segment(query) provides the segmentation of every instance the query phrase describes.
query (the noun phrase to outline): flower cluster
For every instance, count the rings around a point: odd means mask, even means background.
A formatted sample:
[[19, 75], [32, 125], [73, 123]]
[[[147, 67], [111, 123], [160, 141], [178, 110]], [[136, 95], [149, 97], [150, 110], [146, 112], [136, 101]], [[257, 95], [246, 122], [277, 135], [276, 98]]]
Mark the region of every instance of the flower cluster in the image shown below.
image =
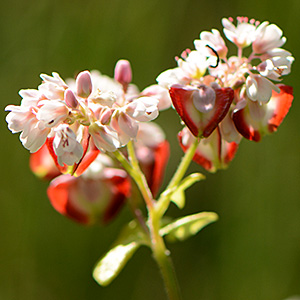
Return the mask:
[[[54, 208], [60, 213], [78, 222], [83, 224], [106, 223], [112, 219], [120, 209], [127, 199], [131, 197], [131, 183], [129, 175], [114, 159], [108, 152], [102, 153], [94, 147], [89, 149], [82, 162], [76, 171], [76, 177], [69, 174], [62, 174], [60, 168], [58, 168], [49, 152], [47, 145], [43, 145], [37, 152], [31, 154], [30, 159], [30, 167], [34, 174], [42, 179], [51, 180], [50, 184], [47, 191], [48, 197]], [[156, 123], [141, 123], [137, 135], [137, 142], [135, 146], [136, 155], [141, 168], [145, 175], [151, 192], [156, 195], [161, 185], [165, 169], [169, 156], [169, 145], [161, 128]]]
[[52, 73], [52, 76], [42, 74], [43, 83], [36, 89], [21, 90], [19, 93], [23, 99], [20, 106], [10, 105], [5, 109], [11, 112], [5, 117], [10, 130], [14, 133], [21, 132], [20, 139], [24, 147], [33, 153], [40, 149], [45, 143], [51, 144], [51, 152], [59, 166], [72, 166], [79, 163], [83, 158], [90, 144], [95, 145], [97, 149], [112, 152], [125, 145], [131, 140], [136, 138], [140, 122], [146, 122], [155, 119], [158, 115], [158, 108], [159, 100], [151, 96], [141, 95], [136, 86], [130, 83], [132, 77], [130, 63], [125, 60], [121, 60], [116, 63], [114, 80], [95, 71], [84, 71], [78, 74], [76, 80], [69, 80], [67, 84], [57, 73]]
[[[194, 40], [195, 50], [185, 50], [180, 57], [176, 57], [178, 67], [167, 70], [160, 74], [157, 79], [159, 86], [168, 90], [174, 107], [187, 127], [179, 135], [179, 139], [182, 149], [187, 150], [195, 138], [204, 137], [199, 144], [194, 160], [210, 171], [226, 167], [233, 157], [242, 137], [255, 141], [259, 141], [266, 134], [276, 131], [289, 110], [293, 99], [291, 87], [278, 83], [282, 80], [282, 76], [290, 73], [291, 65], [294, 59], [289, 51], [280, 48], [286, 42], [286, 38], [282, 36], [282, 31], [275, 24], [263, 23], [243, 17], [238, 17], [236, 27], [232, 18], [222, 20], [225, 35], [237, 48], [237, 54], [228, 58], [228, 49], [219, 31], [214, 29], [210, 32], [205, 31], [200, 33], [200, 39]], [[251, 47], [250, 56], [244, 56], [244, 51], [246, 47]]]
[[[290, 52], [281, 48], [286, 41], [281, 30], [275, 25], [239, 17], [235, 26], [232, 18], [222, 20], [225, 37], [237, 47], [236, 55], [228, 56], [228, 49], [219, 31], [214, 29], [210, 32], [205, 31], [200, 33], [200, 39], [194, 40], [195, 50], [186, 49], [180, 57], [176, 57], [177, 67], [162, 72], [157, 78], [158, 83], [145, 88], [141, 93], [132, 82], [132, 73], [130, 63], [126, 60], [119, 60], [116, 65], [113, 79], [96, 71], [83, 71], [74, 79], [64, 80], [55, 72], [52, 76], [41, 74], [42, 84], [36, 89], [21, 90], [18, 94], [22, 97], [21, 106], [9, 105], [5, 108], [9, 113], [6, 118], [10, 130], [14, 133], [21, 132], [20, 139], [24, 147], [31, 151], [30, 166], [34, 173], [40, 177], [52, 180], [48, 189], [48, 196], [55, 209], [61, 213], [82, 223], [93, 223], [98, 220], [107, 221], [111, 219], [131, 193], [130, 175], [137, 181], [123, 164], [124, 169], [116, 160], [120, 154], [135, 172], [141, 172], [144, 179], [139, 179], [137, 184], [147, 181], [143, 197], [149, 189], [151, 199], [157, 195], [169, 155], [169, 145], [160, 127], [153, 123], [148, 123], [156, 118], [160, 111], [173, 106], [186, 126], [182, 130], [178, 135], [180, 145], [184, 152], [196, 145], [193, 160], [211, 172], [225, 168], [234, 157], [242, 137], [259, 142], [264, 135], [276, 131], [288, 112], [293, 100], [292, 88], [280, 83], [282, 76], [290, 73], [294, 59]], [[133, 158], [129, 156], [125, 147], [128, 143], [132, 146], [138, 165], [132, 163]], [[244, 48], [248, 48], [249, 55], [245, 55]]]

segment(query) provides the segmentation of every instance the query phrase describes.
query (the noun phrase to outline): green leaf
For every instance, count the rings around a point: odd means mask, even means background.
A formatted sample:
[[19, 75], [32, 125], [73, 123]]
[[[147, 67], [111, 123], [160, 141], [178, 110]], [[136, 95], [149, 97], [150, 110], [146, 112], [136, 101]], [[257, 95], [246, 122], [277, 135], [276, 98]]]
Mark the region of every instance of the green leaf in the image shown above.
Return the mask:
[[97, 283], [103, 286], [106, 286], [112, 282], [117, 276], [131, 257], [140, 246], [147, 243], [145, 236], [140, 228], [135, 221], [131, 221], [122, 231], [119, 237], [114, 244], [110, 250], [98, 261], [94, 269], [93, 273], [93, 277]]
[[198, 233], [202, 229], [209, 224], [218, 220], [218, 216], [215, 212], [202, 212], [192, 215], [186, 216], [170, 223], [161, 229], [159, 233], [163, 236], [166, 236], [167, 240], [171, 242], [187, 240], [186, 239]]
[[188, 176], [183, 180], [181, 182], [174, 192], [172, 193], [171, 197], [171, 201], [176, 204], [178, 208], [182, 209], [185, 205], [185, 190], [195, 183], [201, 180], [205, 179], [205, 177], [203, 174], [199, 173], [193, 173]]

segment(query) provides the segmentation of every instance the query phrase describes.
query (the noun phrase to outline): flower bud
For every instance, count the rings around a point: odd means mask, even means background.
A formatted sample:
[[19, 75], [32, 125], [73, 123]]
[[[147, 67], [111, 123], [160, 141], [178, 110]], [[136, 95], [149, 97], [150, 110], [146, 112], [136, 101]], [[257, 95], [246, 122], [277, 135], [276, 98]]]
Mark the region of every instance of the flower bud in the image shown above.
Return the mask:
[[131, 82], [132, 78], [132, 72], [131, 67], [129, 61], [125, 60], [119, 60], [116, 64], [114, 72], [114, 76], [115, 80], [122, 84], [125, 91], [126, 91], [129, 83]]
[[100, 121], [100, 123], [104, 125], [108, 125], [111, 119], [112, 114], [114, 110], [113, 110], [109, 108], [106, 108], [102, 110], [99, 121]]
[[79, 73], [76, 79], [76, 84], [78, 97], [79, 96], [83, 98], [86, 98], [91, 94], [92, 90], [92, 83], [91, 76], [89, 71], [84, 71], [80, 73]]
[[73, 92], [71, 91], [73, 90], [67, 89], [65, 92], [64, 96], [65, 100], [66, 103], [68, 107], [73, 108], [77, 108], [78, 106], [78, 102]]

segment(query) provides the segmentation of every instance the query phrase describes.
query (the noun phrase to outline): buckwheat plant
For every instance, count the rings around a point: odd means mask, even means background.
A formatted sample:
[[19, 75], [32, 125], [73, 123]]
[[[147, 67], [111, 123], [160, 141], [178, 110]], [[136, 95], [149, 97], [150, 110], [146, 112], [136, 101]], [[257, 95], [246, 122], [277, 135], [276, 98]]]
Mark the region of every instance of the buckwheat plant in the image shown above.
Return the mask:
[[[164, 238], [170, 241], [182, 241], [195, 234], [208, 224], [217, 220], [217, 215], [212, 212], [202, 212], [175, 220], [164, 216], [171, 202], [183, 209], [185, 202], [185, 190], [194, 183], [205, 178], [200, 172], [184, 176], [192, 160], [211, 172], [226, 168], [233, 158], [243, 137], [258, 142], [266, 135], [276, 131], [288, 112], [293, 100], [292, 87], [281, 84], [282, 76], [290, 73], [291, 65], [294, 60], [290, 52], [281, 48], [286, 41], [280, 28], [266, 21], [261, 23], [244, 17], [238, 17], [236, 26], [232, 18], [222, 19], [225, 37], [237, 47], [236, 55], [229, 56], [226, 44], [218, 30], [200, 32], [200, 39], [194, 40], [195, 50], [186, 49], [177, 60], [177, 67], [162, 72], [157, 78], [157, 83], [148, 87], [141, 92], [132, 82], [131, 64], [126, 60], [119, 60], [115, 67], [114, 78], [110, 78], [97, 71], [83, 71], [73, 80], [63, 80], [57, 72], [50, 75], [41, 74], [42, 82], [37, 89], [26, 89], [19, 92], [22, 99], [20, 106], [9, 105], [5, 108], [9, 113], [6, 118], [10, 130], [14, 133], [20, 132], [20, 139], [24, 147], [31, 152], [30, 167], [37, 176], [51, 181], [47, 191], [51, 204], [58, 212], [82, 224], [108, 223], [126, 202], [133, 214], [133, 220], [125, 226], [109, 251], [98, 261], [93, 272], [94, 279], [101, 285], [108, 285], [118, 274], [136, 250], [141, 246], [149, 247], [160, 269], [169, 299], [181, 299], [180, 293], [169, 251], [166, 247]], [[152, 121], [158, 117], [159, 111], [174, 107], [185, 126], [178, 134], [179, 144], [185, 153], [175, 173], [164, 191], [158, 194], [169, 155], [169, 145], [161, 128]]]

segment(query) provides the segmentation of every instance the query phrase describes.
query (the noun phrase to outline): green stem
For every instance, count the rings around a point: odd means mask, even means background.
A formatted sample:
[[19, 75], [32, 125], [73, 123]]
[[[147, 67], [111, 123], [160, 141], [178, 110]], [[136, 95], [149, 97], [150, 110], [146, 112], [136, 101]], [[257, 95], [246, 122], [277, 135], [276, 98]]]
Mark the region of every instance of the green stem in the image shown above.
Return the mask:
[[116, 151], [113, 153], [136, 183], [145, 201], [148, 212], [148, 225], [150, 233], [151, 243], [151, 247], [154, 259], [156, 260], [162, 275], [169, 300], [180, 300], [181, 298], [174, 268], [170, 257], [170, 253], [167, 249], [161, 235], [159, 234], [161, 217], [156, 211], [156, 203], [154, 202], [152, 194], [148, 186], [145, 176], [141, 171], [137, 160], [132, 142], [130, 142], [127, 146], [129, 157], [129, 162], [126, 158], [120, 151]]
[[156, 213], [154, 209], [151, 209], [149, 213], [149, 223], [151, 220], [151, 224], [149, 224], [151, 236], [151, 247], [153, 254], [155, 260], [159, 267], [164, 283], [169, 300], [178, 300], [182, 299], [174, 267], [170, 255], [170, 251], [166, 247], [163, 238], [159, 233], [160, 225], [160, 216]]
[[137, 159], [135, 153], [135, 151], [132, 140], [127, 145], [128, 153], [130, 162], [134, 171], [135, 180], [143, 196], [147, 206], [149, 210], [149, 208], [153, 207], [153, 196], [149, 187], [146, 179], [145, 176], [141, 170]]
[[173, 191], [180, 182], [184, 176], [193, 158], [197, 148], [200, 142], [200, 138], [196, 138], [192, 145], [189, 148], [186, 152], [179, 165], [176, 171], [164, 192], [163, 192], [158, 200], [157, 206], [158, 214], [162, 216], [165, 212], [169, 206], [170, 202], [170, 199]]

